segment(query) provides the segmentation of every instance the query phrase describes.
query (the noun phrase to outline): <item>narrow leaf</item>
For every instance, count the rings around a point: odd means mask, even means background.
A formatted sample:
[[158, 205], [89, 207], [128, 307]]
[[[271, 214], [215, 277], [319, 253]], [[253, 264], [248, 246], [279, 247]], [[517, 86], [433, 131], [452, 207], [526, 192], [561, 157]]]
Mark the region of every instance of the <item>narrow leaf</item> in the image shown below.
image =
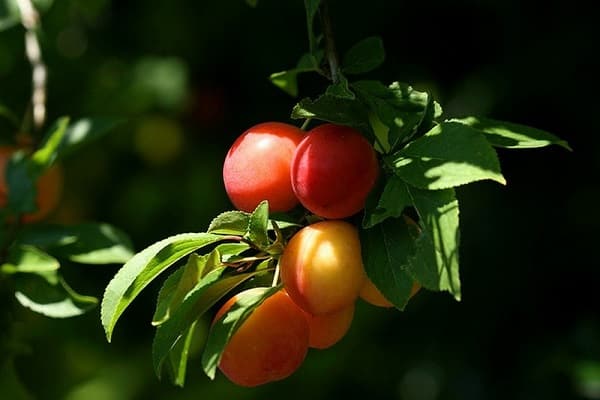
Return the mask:
[[[185, 297], [206, 274], [215, 269], [222, 266], [221, 257], [217, 248], [207, 255], [199, 256], [193, 253], [188, 258], [186, 265], [180, 269], [166, 280], [159, 294], [156, 311], [153, 318], [152, 325], [156, 326], [160, 325], [170, 318], [171, 313], [179, 307]], [[172, 283], [172, 279], [178, 280]], [[176, 274], [176, 278], [172, 277]]]
[[484, 133], [487, 140], [494, 146], [508, 148], [537, 148], [552, 145], [560, 145], [568, 150], [572, 150], [567, 142], [548, 132], [535, 128], [519, 124], [472, 116], [458, 119], [451, 119], [450, 122], [457, 122], [471, 127]]
[[452, 122], [446, 122], [436, 126], [422, 137], [410, 143], [392, 156], [391, 162], [397, 175], [410, 184], [419, 188], [434, 190], [454, 187], [485, 179], [493, 180], [502, 184], [506, 182], [500, 171], [500, 166], [496, 153], [480, 132], [465, 125]]
[[267, 288], [255, 288], [247, 290], [238, 294], [234, 303], [224, 315], [219, 320], [215, 321], [210, 331], [202, 358], [202, 364], [205, 372], [210, 379], [214, 379], [217, 367], [220, 361], [223, 352], [230, 339], [237, 330], [258, 306], [264, 302], [267, 298], [281, 289], [279, 286]]
[[31, 157], [31, 161], [35, 167], [37, 176], [40, 174], [55, 162], [58, 156], [58, 152], [62, 141], [66, 133], [69, 122], [69, 117], [62, 117], [57, 120], [50, 128], [42, 142], [40, 148], [33, 153]]
[[417, 252], [411, 260], [410, 268], [413, 275], [419, 283], [427, 289], [439, 291], [448, 291], [459, 301], [461, 297], [459, 270], [459, 206], [453, 189], [431, 191], [421, 190], [410, 187], [409, 191], [415, 208], [419, 216], [419, 221], [422, 231], [416, 242]]
[[166, 269], [180, 259], [201, 248], [225, 239], [226, 237], [208, 233], [188, 233], [173, 236], [156, 243], [137, 254], [124, 265], [111, 280], [106, 288], [102, 302], [101, 311], [101, 319], [108, 341], [110, 341], [114, 327], [120, 316], [129, 305], [146, 286]]
[[368, 72], [378, 67], [384, 62], [385, 54], [382, 40], [378, 37], [369, 37], [358, 42], [343, 56], [342, 69], [346, 74], [358, 74]]
[[409, 273], [409, 266], [410, 258], [415, 254], [415, 243], [408, 225], [403, 218], [389, 218], [370, 229], [360, 230], [363, 263], [368, 277], [388, 300], [396, 307], [403, 310], [409, 300], [413, 283], [413, 279]]
[[194, 321], [184, 333], [181, 340], [178, 341], [169, 353], [167, 366], [169, 366], [168, 370], [174, 384], [180, 387], [184, 387], [190, 348], [192, 344], [197, 325], [197, 321]]
[[184, 266], [179, 268], [168, 277], [163, 283], [159, 292], [154, 313], [151, 324], [154, 326], [160, 325], [170, 318], [171, 308], [171, 301], [175, 292], [176, 291], [186, 266]]
[[250, 278], [259, 273], [257, 272], [245, 273], [228, 276], [224, 276], [224, 273], [229, 270], [226, 266], [212, 271], [200, 280], [192, 290], [188, 292], [180, 306], [175, 310], [169, 319], [159, 326], [156, 332], [153, 343], [153, 360], [155, 371], [160, 378], [163, 363], [168, 354], [190, 325], [206, 312], [224, 296], [231, 290]]

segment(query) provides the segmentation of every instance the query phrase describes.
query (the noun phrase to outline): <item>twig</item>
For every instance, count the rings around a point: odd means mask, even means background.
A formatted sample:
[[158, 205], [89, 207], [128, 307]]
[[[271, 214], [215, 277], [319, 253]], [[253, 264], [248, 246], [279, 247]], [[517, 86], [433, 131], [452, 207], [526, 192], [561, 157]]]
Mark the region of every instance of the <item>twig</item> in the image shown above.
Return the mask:
[[25, 48], [26, 56], [32, 68], [32, 94], [31, 101], [34, 129], [38, 130], [44, 123], [46, 115], [46, 93], [47, 69], [44, 63], [38, 38], [37, 33], [40, 27], [39, 15], [30, 0], [15, 0], [20, 12], [22, 24], [26, 30], [25, 35]]
[[331, 21], [329, 13], [328, 0], [322, 0], [320, 7], [320, 15], [321, 21], [325, 44], [325, 53], [329, 64], [330, 74], [332, 80], [334, 84], [338, 83], [340, 78], [340, 70], [338, 58], [335, 45]]

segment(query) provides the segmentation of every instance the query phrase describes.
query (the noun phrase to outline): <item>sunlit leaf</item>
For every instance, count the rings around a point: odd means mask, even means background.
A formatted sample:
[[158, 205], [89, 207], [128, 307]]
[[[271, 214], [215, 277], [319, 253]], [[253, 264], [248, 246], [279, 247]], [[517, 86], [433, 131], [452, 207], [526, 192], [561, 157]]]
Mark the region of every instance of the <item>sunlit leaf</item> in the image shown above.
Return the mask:
[[96, 306], [99, 301], [94, 297], [81, 295], [72, 290], [67, 284], [62, 277], [58, 276], [55, 284], [50, 284], [48, 280], [41, 277], [35, 274], [20, 274], [15, 277], [15, 297], [21, 305], [37, 313], [54, 318], [66, 318], [80, 315], [90, 310]]
[[450, 122], [457, 122], [471, 127], [485, 134], [486, 139], [494, 146], [498, 147], [513, 148], [536, 148], [548, 146], [554, 144], [565, 148], [571, 150], [567, 142], [548, 132], [535, 128], [519, 124], [479, 117], [467, 117], [458, 119], [451, 119]]
[[158, 376], [160, 376], [163, 363], [172, 348], [182, 336], [192, 323], [211, 308], [218, 301], [230, 291], [248, 279], [261, 272], [253, 272], [224, 276], [224, 273], [229, 270], [226, 266], [214, 270], [210, 272], [200, 280], [196, 286], [188, 293], [181, 304], [173, 313], [170, 318], [158, 327], [153, 343], [153, 358], [155, 370]]
[[495, 151], [479, 131], [458, 123], [445, 122], [436, 126], [422, 137], [410, 143], [391, 157], [391, 163], [394, 168], [394, 173], [410, 184], [419, 188], [433, 190], [450, 188], [485, 179], [496, 181], [502, 184], [507, 184], [500, 170], [500, 165]]
[[459, 301], [461, 297], [461, 292], [459, 272], [459, 243], [460, 239], [459, 220], [459, 205], [453, 189], [429, 191], [408, 187], [414, 207], [419, 217], [419, 224], [422, 230], [416, 241], [417, 250], [415, 256], [411, 258], [410, 269], [412, 274], [421, 285], [427, 289], [439, 291], [448, 291]]
[[120, 316], [129, 305], [146, 286], [165, 270], [179, 260], [196, 250], [224, 239], [226, 237], [208, 233], [188, 233], [173, 236], [153, 244], [130, 259], [115, 275], [106, 288], [102, 302], [101, 313], [101, 319], [108, 340], [110, 341], [114, 327]]

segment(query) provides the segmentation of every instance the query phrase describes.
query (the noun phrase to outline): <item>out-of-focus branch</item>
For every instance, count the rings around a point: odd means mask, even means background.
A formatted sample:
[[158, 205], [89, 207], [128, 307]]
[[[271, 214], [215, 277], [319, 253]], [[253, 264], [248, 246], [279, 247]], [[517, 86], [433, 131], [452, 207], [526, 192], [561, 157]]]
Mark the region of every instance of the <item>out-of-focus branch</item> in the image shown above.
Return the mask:
[[22, 24], [26, 30], [25, 35], [25, 48], [26, 56], [32, 68], [32, 87], [31, 110], [33, 119], [34, 129], [40, 129], [44, 123], [46, 115], [46, 92], [47, 70], [43, 60], [39, 41], [37, 35], [40, 25], [38, 13], [30, 0], [16, 0], [20, 12]]

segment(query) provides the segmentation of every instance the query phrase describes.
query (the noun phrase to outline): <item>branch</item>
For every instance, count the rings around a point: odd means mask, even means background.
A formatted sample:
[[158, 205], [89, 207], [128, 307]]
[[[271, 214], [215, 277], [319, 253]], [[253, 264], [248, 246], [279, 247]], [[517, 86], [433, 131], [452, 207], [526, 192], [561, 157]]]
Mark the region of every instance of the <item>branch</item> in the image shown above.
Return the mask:
[[44, 123], [46, 115], [46, 92], [47, 70], [43, 60], [40, 46], [36, 31], [40, 28], [39, 15], [32, 4], [31, 0], [15, 0], [20, 12], [22, 24], [26, 30], [25, 35], [25, 44], [26, 56], [32, 68], [32, 91], [31, 104], [33, 117], [34, 129], [39, 129]]
[[340, 70], [338, 58], [335, 45], [329, 9], [327, 0], [322, 0], [320, 6], [320, 13], [321, 21], [325, 44], [325, 54], [328, 60], [331, 78], [334, 84], [339, 82]]

